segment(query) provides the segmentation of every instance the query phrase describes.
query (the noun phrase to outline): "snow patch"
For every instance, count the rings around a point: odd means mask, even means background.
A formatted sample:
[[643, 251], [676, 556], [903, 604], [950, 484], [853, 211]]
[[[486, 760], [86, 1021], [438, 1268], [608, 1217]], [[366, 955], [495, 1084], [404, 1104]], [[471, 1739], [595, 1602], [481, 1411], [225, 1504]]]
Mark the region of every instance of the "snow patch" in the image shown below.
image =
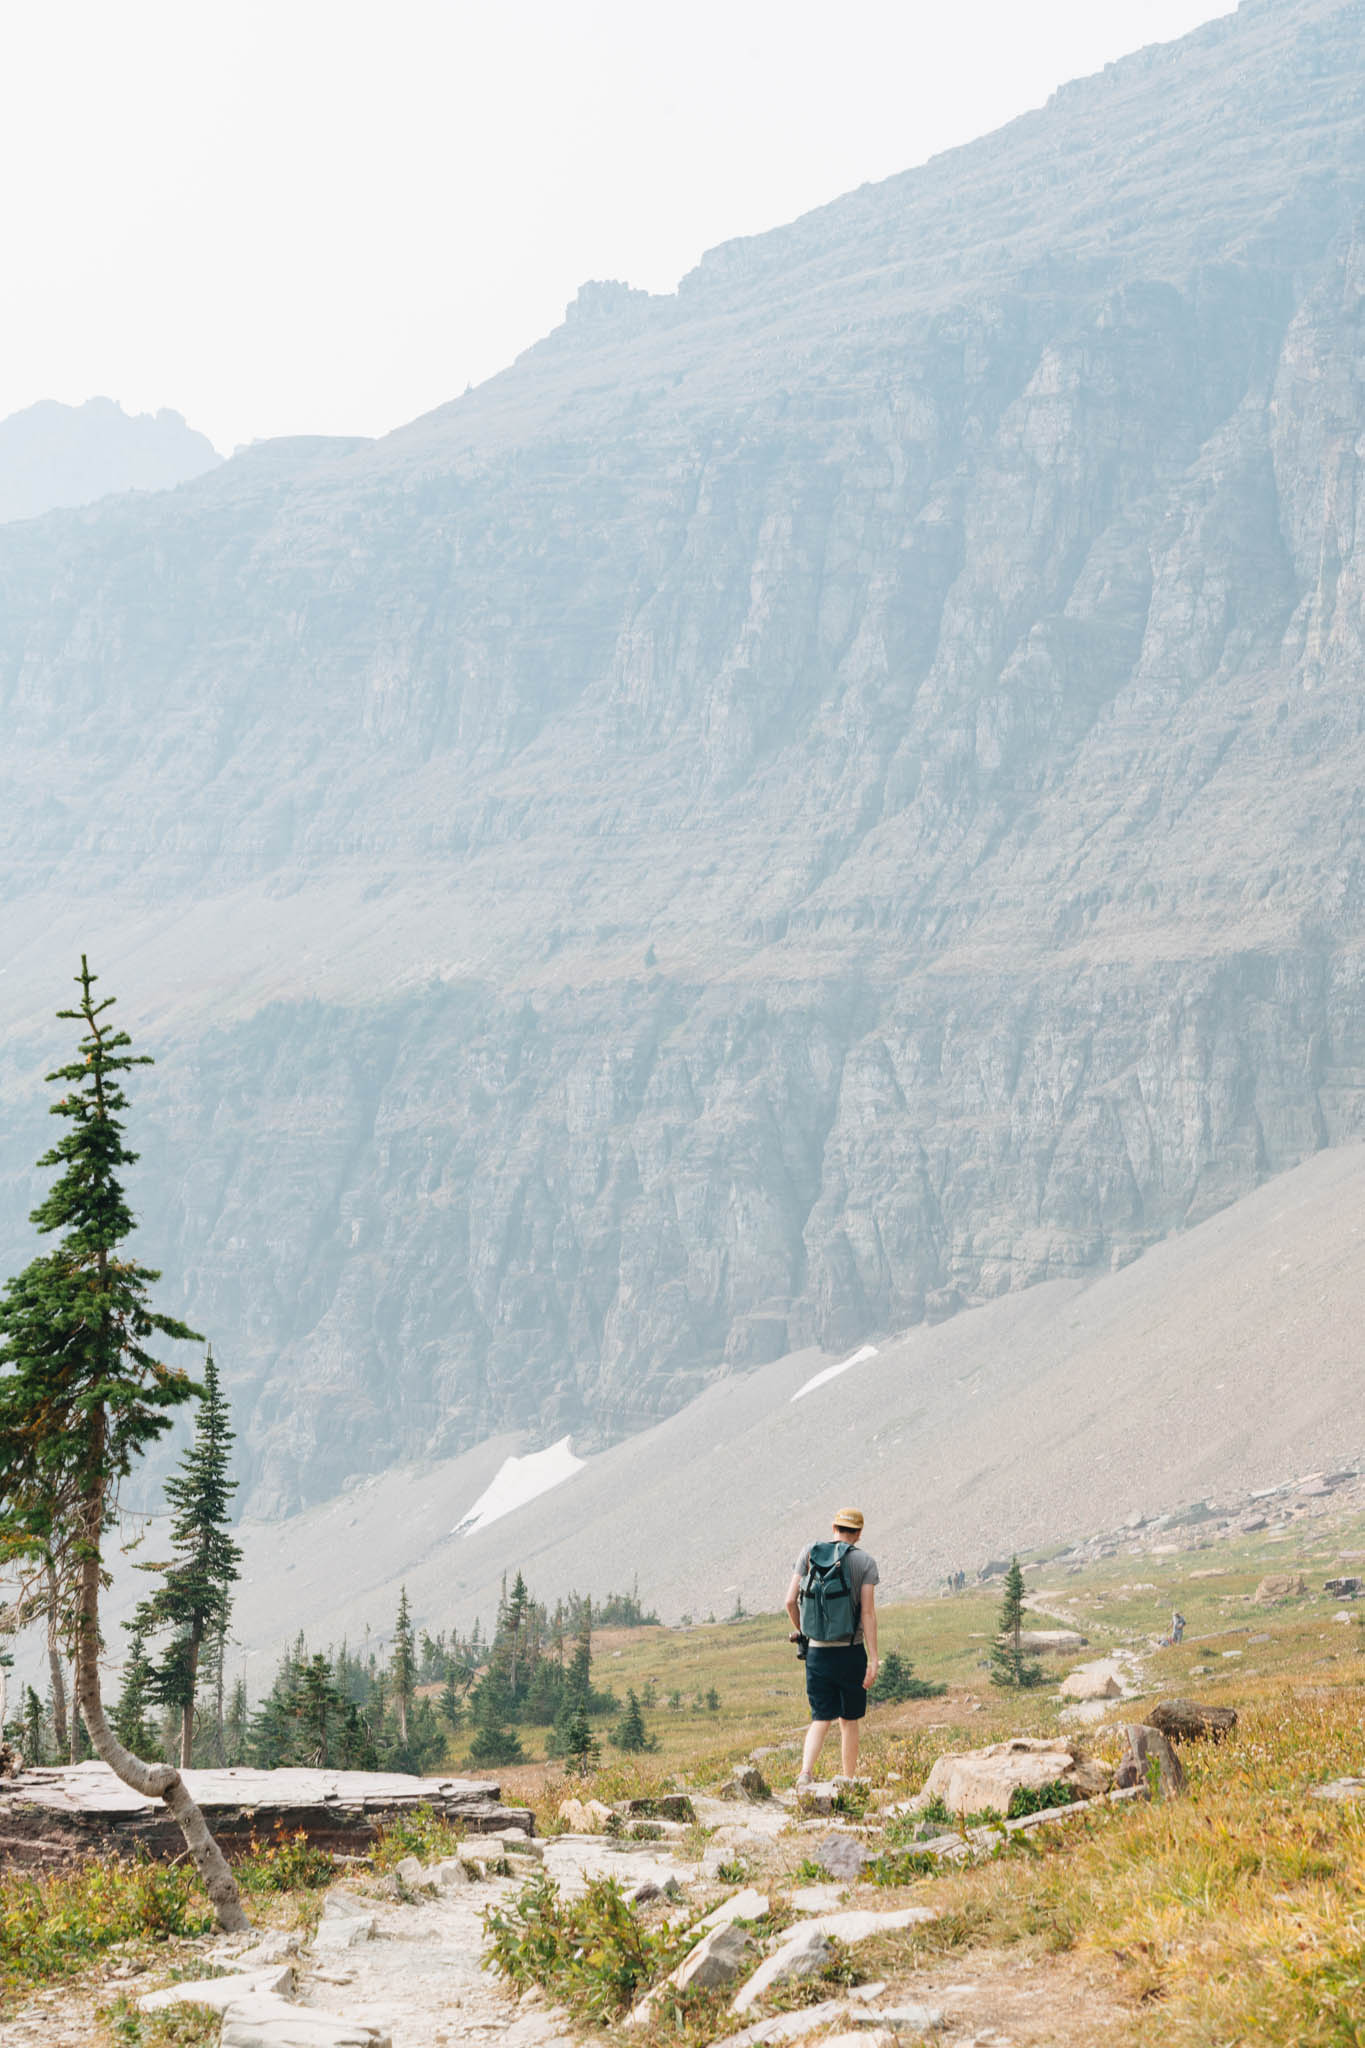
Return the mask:
[[521, 1457], [511, 1456], [505, 1459], [494, 1479], [451, 1532], [457, 1535], [467, 1535], [485, 1527], [572, 1477], [587, 1462], [572, 1453], [570, 1436], [566, 1436], [547, 1449]]
[[877, 1355], [877, 1347], [866, 1344], [844, 1361], [824, 1369], [805, 1382], [789, 1399], [794, 1402], [836, 1378], [853, 1367]]

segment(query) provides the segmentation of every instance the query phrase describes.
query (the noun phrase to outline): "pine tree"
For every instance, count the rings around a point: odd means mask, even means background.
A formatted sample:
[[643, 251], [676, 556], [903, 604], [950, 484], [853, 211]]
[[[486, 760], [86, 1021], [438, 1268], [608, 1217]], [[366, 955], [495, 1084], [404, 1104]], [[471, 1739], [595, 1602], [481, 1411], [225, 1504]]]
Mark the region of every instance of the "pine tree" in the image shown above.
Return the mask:
[[224, 1717], [223, 1742], [223, 1761], [230, 1767], [244, 1763], [247, 1757], [248, 1699], [245, 1679], [240, 1677], [234, 1682]]
[[148, 1754], [156, 1748], [156, 1737], [147, 1720], [147, 1709], [154, 1696], [154, 1674], [152, 1665], [146, 1653], [143, 1628], [136, 1620], [129, 1628], [129, 1648], [124, 1662], [120, 1695], [111, 1718], [116, 1732], [126, 1747], [138, 1754]]
[[600, 1758], [600, 1745], [591, 1728], [585, 1706], [579, 1701], [572, 1709], [566, 1733], [565, 1750], [566, 1771], [574, 1775], [587, 1776], [595, 1769]]
[[408, 1737], [408, 1719], [414, 1695], [416, 1678], [415, 1640], [405, 1586], [400, 1589], [400, 1601], [396, 1619], [390, 1668], [400, 1740], [406, 1744]]
[[574, 1649], [570, 1658], [566, 1676], [566, 1693], [571, 1699], [582, 1702], [586, 1708], [592, 1704], [592, 1688], [591, 1673], [592, 1659], [591, 1644], [592, 1614], [591, 1601], [584, 1600]]
[[876, 1686], [876, 1697], [887, 1703], [903, 1702], [911, 1699], [941, 1696], [947, 1689], [945, 1685], [932, 1683], [915, 1676], [909, 1658], [902, 1653], [890, 1649], [882, 1658]]
[[195, 1706], [203, 1645], [225, 1634], [231, 1610], [232, 1588], [240, 1574], [241, 1551], [230, 1535], [229, 1504], [236, 1485], [229, 1475], [233, 1436], [211, 1346], [206, 1355], [193, 1441], [184, 1455], [179, 1473], [166, 1480], [165, 1493], [172, 1512], [171, 1541], [175, 1555], [169, 1565], [142, 1567], [164, 1571], [164, 1584], [137, 1609], [141, 1625], [148, 1634], [169, 1626], [173, 1638], [154, 1667], [154, 1699], [180, 1712], [180, 1768], [191, 1765]]
[[463, 1706], [458, 1689], [455, 1674], [456, 1668], [453, 1661], [448, 1664], [439, 1707], [440, 1713], [453, 1733], [458, 1728], [463, 1718]]
[[150, 1290], [159, 1277], [120, 1249], [135, 1227], [117, 1172], [135, 1159], [122, 1140], [123, 1074], [149, 1061], [131, 1055], [129, 1038], [106, 1021], [112, 998], [97, 1001], [87, 959], [82, 955], [79, 1006], [58, 1015], [83, 1027], [77, 1058], [48, 1075], [67, 1090], [52, 1107], [70, 1128], [38, 1163], [59, 1169], [57, 1180], [30, 1219], [43, 1235], [60, 1234], [58, 1244], [9, 1282], [0, 1301], [0, 1557], [41, 1572], [44, 1557], [59, 1556], [68, 1568], [80, 1711], [101, 1758], [142, 1797], [163, 1799], [177, 1819], [223, 1929], [238, 1932], [248, 1925], [231, 1871], [177, 1770], [144, 1763], [120, 1742], [103, 1713], [98, 1663], [104, 1538], [115, 1517], [119, 1487], [140, 1455], [168, 1428], [172, 1411], [198, 1391], [185, 1371], [161, 1364], [146, 1347], [155, 1336], [194, 1342], [197, 1333], [151, 1306]]
[[1015, 1555], [1006, 1575], [998, 1639], [990, 1648], [990, 1673], [992, 1684], [1028, 1689], [1043, 1683], [1042, 1666], [1024, 1656], [1021, 1638], [1024, 1603], [1024, 1583], [1022, 1570]]
[[25, 1690], [23, 1712], [25, 1758], [30, 1766], [42, 1766], [45, 1761], [45, 1748], [43, 1738], [43, 1715], [42, 1704], [33, 1686], [28, 1686]]
[[627, 1694], [627, 1702], [624, 1712], [612, 1732], [612, 1741], [616, 1747], [627, 1753], [643, 1752], [655, 1746], [648, 1735], [639, 1698], [632, 1688]]
[[298, 1727], [298, 1735], [302, 1748], [301, 1761], [312, 1766], [328, 1767], [330, 1760], [330, 1739], [335, 1725], [341, 1717], [343, 1703], [333, 1683], [330, 1663], [324, 1654], [315, 1653], [299, 1672], [291, 1703], [291, 1711]]

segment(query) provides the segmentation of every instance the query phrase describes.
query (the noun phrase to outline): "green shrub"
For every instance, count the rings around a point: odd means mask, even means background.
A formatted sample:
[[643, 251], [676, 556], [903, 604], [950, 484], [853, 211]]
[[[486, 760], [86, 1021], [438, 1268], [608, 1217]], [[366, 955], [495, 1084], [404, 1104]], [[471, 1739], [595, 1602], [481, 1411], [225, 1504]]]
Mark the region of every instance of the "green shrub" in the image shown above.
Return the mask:
[[456, 1857], [464, 1840], [464, 1828], [442, 1816], [428, 1803], [423, 1803], [397, 1815], [380, 1829], [372, 1855], [376, 1869], [386, 1872], [407, 1856], [414, 1855], [425, 1864]]
[[862, 1820], [867, 1813], [871, 1792], [867, 1785], [856, 1782], [849, 1782], [840, 1786], [833, 1801], [834, 1811], [847, 1818]]
[[716, 1876], [721, 1883], [741, 1885], [747, 1882], [749, 1872], [747, 1863], [741, 1859], [737, 1858], [721, 1862], [717, 1867]]
[[215, 1925], [212, 1909], [198, 1891], [193, 1870], [141, 1860], [87, 1863], [75, 1871], [44, 1875], [9, 1873], [0, 1878], [0, 1990], [9, 1991], [72, 1972], [88, 1965], [101, 1950], [125, 1940], [199, 1935]]
[[667, 1926], [646, 1928], [614, 1879], [592, 1878], [583, 1896], [565, 1900], [552, 1879], [539, 1875], [528, 1882], [506, 1909], [491, 1905], [483, 1915], [491, 1967], [520, 1991], [535, 1985], [579, 2017], [605, 2021], [621, 2017], [652, 1982], [672, 1968], [687, 1950], [686, 1937]]
[[310, 1843], [304, 1830], [289, 1834], [278, 1824], [269, 1843], [262, 1844], [253, 1836], [250, 1854], [237, 1864], [236, 1873], [240, 1888], [252, 1895], [320, 1888], [331, 1883], [337, 1875], [336, 1867], [330, 1853]]
[[103, 2023], [109, 2039], [121, 2048], [214, 2048], [222, 2025], [221, 2014], [204, 2007], [185, 2006], [148, 2014], [141, 2013], [121, 1994], [111, 2006], [103, 2008], [96, 2015]]
[[1035, 1788], [1018, 1785], [1011, 1796], [1006, 1814], [1007, 1819], [1016, 1819], [1035, 1813], [1076, 1803], [1082, 1796], [1075, 1786], [1061, 1781], [1051, 1780]]

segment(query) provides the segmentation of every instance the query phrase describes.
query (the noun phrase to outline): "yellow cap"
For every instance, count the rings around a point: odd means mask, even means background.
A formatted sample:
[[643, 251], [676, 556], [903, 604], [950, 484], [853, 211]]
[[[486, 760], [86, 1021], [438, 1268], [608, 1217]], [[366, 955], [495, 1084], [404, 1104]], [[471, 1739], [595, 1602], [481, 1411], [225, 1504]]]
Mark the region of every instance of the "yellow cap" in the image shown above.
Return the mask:
[[864, 1515], [856, 1509], [843, 1509], [835, 1513], [833, 1520], [834, 1526], [861, 1532], [864, 1526]]

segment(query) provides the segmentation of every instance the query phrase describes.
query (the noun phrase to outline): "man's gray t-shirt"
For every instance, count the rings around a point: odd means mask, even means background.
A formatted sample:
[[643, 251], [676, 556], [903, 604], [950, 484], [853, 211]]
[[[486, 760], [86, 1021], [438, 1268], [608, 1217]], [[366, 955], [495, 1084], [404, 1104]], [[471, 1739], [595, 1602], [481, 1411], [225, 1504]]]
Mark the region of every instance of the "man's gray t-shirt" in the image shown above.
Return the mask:
[[[864, 1642], [864, 1634], [861, 1616], [861, 1595], [864, 1584], [878, 1585], [879, 1581], [879, 1569], [871, 1555], [855, 1545], [845, 1554], [844, 1563], [859, 1619], [851, 1641], [855, 1644]], [[812, 1546], [808, 1545], [802, 1551], [795, 1567], [798, 1580], [804, 1579]]]

